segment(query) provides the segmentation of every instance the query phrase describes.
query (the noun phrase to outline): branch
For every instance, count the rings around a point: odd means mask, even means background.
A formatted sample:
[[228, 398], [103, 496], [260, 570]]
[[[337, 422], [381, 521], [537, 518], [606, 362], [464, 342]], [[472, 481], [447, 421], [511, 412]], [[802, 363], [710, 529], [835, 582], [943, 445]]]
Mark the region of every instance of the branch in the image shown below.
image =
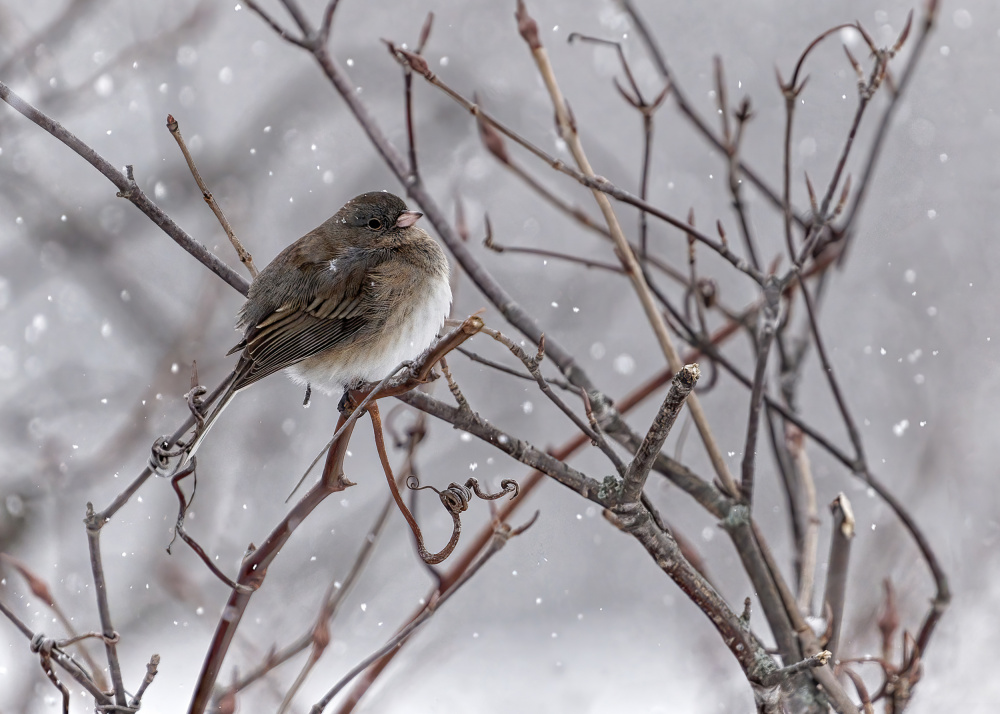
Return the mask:
[[639, 448], [623, 476], [622, 497], [623, 502], [634, 502], [638, 500], [643, 490], [647, 476], [662, 448], [664, 442], [677, 418], [686, 399], [688, 399], [700, 376], [698, 364], [688, 364], [674, 375], [670, 389]]
[[[643, 271], [629, 245], [606, 193], [592, 188], [594, 197], [603, 215], [615, 244], [617, 255], [631, 280], [637, 295], [669, 366], [677, 374], [683, 367], [663, 317], [646, 282]], [[540, 43], [534, 21], [528, 14], [523, 0], [518, 0], [517, 10], [518, 26], [531, 51], [555, 109], [557, 125], [560, 135], [567, 143], [581, 172], [590, 179], [596, 177], [585, 153], [576, 128], [557, 82], [554, 71], [544, 47]], [[688, 400], [691, 415], [698, 429], [717, 475], [727, 490], [735, 496], [737, 489], [698, 400], [693, 394]]]
[[825, 607], [829, 606], [831, 633], [827, 646], [832, 653], [837, 654], [842, 626], [851, 545], [855, 532], [855, 524], [853, 512], [849, 501], [844, 493], [840, 493], [829, 506], [833, 517], [833, 531], [831, 539], [829, 561], [824, 599]]
[[93, 166], [119, 189], [118, 196], [128, 200], [147, 216], [180, 246], [244, 296], [249, 288], [249, 283], [219, 259], [201, 243], [193, 239], [145, 195], [133, 179], [131, 167], [127, 167], [127, 175], [116, 169], [99, 154], [56, 121], [49, 117], [13, 92], [6, 84], [0, 81], [0, 97], [17, 111], [67, 146]]

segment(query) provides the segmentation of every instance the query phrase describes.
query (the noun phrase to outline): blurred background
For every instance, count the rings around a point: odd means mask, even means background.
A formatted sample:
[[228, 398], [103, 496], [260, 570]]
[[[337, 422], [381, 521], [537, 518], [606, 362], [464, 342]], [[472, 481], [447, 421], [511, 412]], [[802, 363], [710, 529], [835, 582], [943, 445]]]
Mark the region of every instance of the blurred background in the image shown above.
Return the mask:
[[[922, 525], [952, 580], [954, 600], [931, 644], [912, 711], [996, 712], [1000, 691], [989, 661], [1000, 580], [993, 442], [1000, 411], [996, 270], [1000, 256], [992, 207], [999, 186], [1000, 7], [987, 0], [943, 3], [939, 24], [895, 118], [848, 262], [832, 275], [821, 319], [830, 353], [864, 437], [870, 463]], [[152, 440], [183, 421], [192, 360], [209, 387], [227, 375], [240, 296], [178, 247], [79, 157], [5, 105], [0, 110], [0, 546], [40, 574], [80, 630], [99, 629], [82, 520], [88, 500], [101, 509], [143, 469]], [[280, 40], [258, 17], [235, 2], [0, 1], [0, 79], [119, 166], [133, 164], [138, 184], [189, 233], [243, 273], [164, 124], [173, 113], [211, 189], [259, 267], [357, 193], [380, 189], [403, 193], [307, 53]], [[363, 711], [731, 712], [753, 710], [749, 687], [712, 626], [633, 541], [609, 526], [595, 506], [551, 482], [534, 494], [514, 522], [541, 511], [538, 523], [499, 554], [415, 637], [361, 704]], [[662, 366], [662, 357], [630, 286], [620, 277], [541, 257], [492, 253], [480, 245], [487, 211], [496, 241], [613, 260], [608, 244], [565, 219], [485, 153], [469, 115], [425, 82], [413, 82], [422, 177], [441, 204], [452, 209], [461, 194], [476, 256], [549, 333], [570, 348], [605, 393], [620, 397]], [[386, 133], [401, 151], [406, 146], [401, 71], [379, 38], [414, 45], [428, 10], [437, 18], [425, 54], [434, 72], [552, 154], [567, 156], [554, 131], [551, 106], [513, 19], [514, 2], [401, 1], [388, 6], [344, 0], [336, 12], [331, 47]], [[784, 107], [774, 67], [787, 79], [802, 49], [824, 29], [859, 19], [880, 44], [892, 44], [912, 3], [830, 2], [639, 2], [682, 87], [703, 116], [715, 115], [712, 56], [723, 57], [731, 104], [748, 95], [755, 111], [743, 155], [772, 185], [780, 186]], [[144, 712], [178, 711], [186, 702], [228, 590], [182, 545], [167, 556], [177, 504], [166, 480], [150, 481], [104, 530], [104, 557], [126, 683], [135, 688], [153, 651], [162, 655], [161, 671], [144, 698]], [[240, 395], [199, 452], [199, 490], [186, 526], [225, 571], [234, 573], [249, 542], [259, 543], [286, 511], [283, 499], [332, 432], [337, 400], [317, 397], [306, 411], [298, 387], [276, 376]], [[345, 575], [386, 495], [368, 426], [360, 423], [346, 467], [356, 486], [324, 504], [294, 535], [254, 599], [223, 672], [223, 681], [309, 627], [328, 581]], [[633, 191], [638, 184], [642, 121], [612, 86], [623, 75], [614, 50], [565, 42], [572, 31], [620, 41], [643, 91], [653, 97], [663, 86], [622, 10], [610, 0], [553, 0], [531, 4], [596, 172]], [[819, 449], [810, 447], [823, 521], [820, 555], [825, 560], [829, 527], [825, 506], [842, 490], [853, 500], [857, 520], [842, 654], [876, 653], [882, 578], [895, 582], [904, 627], [915, 630], [934, 590], [928, 572], [890, 511]], [[334, 640], [298, 702], [300, 712], [395, 630], [432, 585], [396, 513], [372, 563], [332, 627]], [[855, 110], [857, 82], [840, 44], [868, 55], [856, 32], [845, 31], [813, 52], [792, 142], [795, 202], [808, 208], [803, 172], [825, 187]], [[695, 133], [669, 98], [657, 114], [650, 201], [678, 217], [693, 207], [701, 227], [722, 220], [736, 238], [723, 158]], [[449, 363], [473, 410], [542, 448], [564, 443], [574, 431], [536, 389], [457, 356]], [[525, 467], [433, 419], [416, 461], [423, 483], [525, 477]], [[751, 589], [726, 535], [696, 504], [658, 478], [650, 490], [667, 519], [696, 543], [722, 593], [738, 608]], [[19, 633], [0, 622], [0, 711], [53, 712], [59, 700]], [[703, 400], [733, 469], [742, 460], [747, 394], [724, 376]], [[783, 564], [791, 555], [783, 497], [769, 459], [761, 457], [757, 516]], [[802, 414], [846, 448], [848, 438], [813, 358], [802, 389]], [[0, 595], [33, 629], [57, 636], [60, 627], [14, 571], [3, 570]], [[766, 264], [784, 251], [780, 217], [751, 188], [745, 191]], [[722, 299], [737, 307], [756, 297], [750, 282], [703, 253], [699, 269], [717, 278]], [[242, 711], [273, 711], [298, 668], [291, 664], [251, 690]], [[464, 277], [456, 291], [456, 316], [486, 307], [486, 323], [521, 339]], [[551, 190], [598, 216], [586, 190], [517, 154]], [[684, 235], [654, 220], [649, 241], [656, 255], [684, 267]], [[450, 520], [428, 495], [417, 512], [434, 551], [448, 539]], [[710, 472], [697, 440], [676, 430], [665, 447], [705, 475]], [[572, 463], [598, 479], [612, 470], [593, 448]], [[510, 365], [503, 347], [480, 335], [470, 346]], [[489, 521], [486, 505], [475, 503], [466, 517], [468, 533]], [[659, 396], [629, 417], [638, 432], [646, 430]], [[871, 140], [874, 112], [859, 134], [859, 157]], [[748, 355], [743, 337], [726, 348], [737, 359]], [[622, 221], [634, 233], [637, 213], [622, 206]], [[74, 712], [91, 710], [74, 686]], [[317, 23], [324, 3], [303, 3]]]

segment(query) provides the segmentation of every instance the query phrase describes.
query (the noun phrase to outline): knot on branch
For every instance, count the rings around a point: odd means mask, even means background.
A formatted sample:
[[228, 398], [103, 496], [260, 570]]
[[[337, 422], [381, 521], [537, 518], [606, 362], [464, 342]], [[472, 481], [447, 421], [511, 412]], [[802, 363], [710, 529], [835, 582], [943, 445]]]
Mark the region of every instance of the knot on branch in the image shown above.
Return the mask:
[[36, 633], [29, 643], [29, 648], [32, 653], [40, 653], [44, 655], [49, 655], [57, 646], [56, 640], [47, 637], [42, 633]]
[[647, 509], [639, 503], [627, 501], [613, 507], [605, 509], [603, 513], [606, 519], [622, 532], [632, 534], [647, 524], [651, 518]]
[[131, 201], [139, 197], [142, 193], [138, 186], [134, 176], [134, 170], [133, 165], [126, 165], [126, 175], [128, 183], [128, 188], [116, 192], [116, 197], [123, 198]]
[[178, 464], [176, 467], [171, 465], [171, 460], [186, 453], [186, 445], [179, 441], [173, 444], [170, 436], [164, 435], [157, 438], [152, 445], [148, 466], [152, 472], [158, 476], [172, 477], [182, 464]]
[[603, 502], [617, 502], [621, 497], [624, 484], [624, 480], [614, 475], [608, 475], [602, 481], [597, 493], [598, 498]]
[[730, 532], [738, 528], [748, 526], [751, 521], [751, 515], [749, 507], [745, 504], [734, 504], [729, 510], [720, 524], [724, 529]]

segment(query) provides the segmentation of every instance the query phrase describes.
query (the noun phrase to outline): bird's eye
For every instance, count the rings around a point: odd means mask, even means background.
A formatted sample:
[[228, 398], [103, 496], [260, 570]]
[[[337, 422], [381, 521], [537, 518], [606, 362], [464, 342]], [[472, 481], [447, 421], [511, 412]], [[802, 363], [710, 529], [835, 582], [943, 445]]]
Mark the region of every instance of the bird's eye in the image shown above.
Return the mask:
[[381, 228], [382, 224], [380, 220], [376, 218], [373, 218], [368, 221], [367, 226], [373, 230], [377, 230]]

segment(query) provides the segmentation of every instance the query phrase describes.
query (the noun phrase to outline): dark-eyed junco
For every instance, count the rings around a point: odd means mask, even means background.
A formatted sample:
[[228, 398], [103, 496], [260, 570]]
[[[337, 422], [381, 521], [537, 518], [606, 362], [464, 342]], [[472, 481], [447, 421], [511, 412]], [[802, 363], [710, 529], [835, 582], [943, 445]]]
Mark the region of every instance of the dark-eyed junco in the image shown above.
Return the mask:
[[401, 362], [416, 357], [431, 344], [447, 316], [452, 298], [447, 260], [437, 242], [415, 224], [422, 214], [408, 210], [401, 198], [387, 192], [369, 192], [351, 199], [331, 218], [283, 250], [251, 283], [247, 300], [238, 313], [237, 328], [244, 330], [243, 340], [228, 353], [241, 352], [230, 383], [173, 472], [189, 460], [218, 415], [238, 391], [283, 368], [295, 381], [332, 394], [361, 383], [382, 380]]

